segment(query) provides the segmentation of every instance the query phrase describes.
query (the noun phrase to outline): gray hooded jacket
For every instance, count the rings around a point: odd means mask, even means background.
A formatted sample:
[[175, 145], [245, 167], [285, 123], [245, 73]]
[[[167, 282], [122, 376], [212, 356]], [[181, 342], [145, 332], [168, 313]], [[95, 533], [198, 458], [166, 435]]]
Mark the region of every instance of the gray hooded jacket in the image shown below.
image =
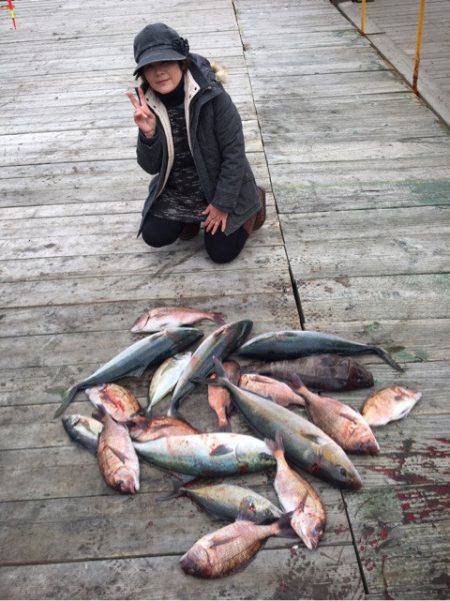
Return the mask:
[[[241, 119], [233, 102], [220, 83], [216, 81], [214, 73], [207, 59], [195, 54], [190, 54], [191, 64], [184, 76], [185, 102], [185, 112], [189, 146], [194, 160], [203, 193], [207, 202], [219, 209], [228, 213], [226, 232], [227, 236], [236, 230], [261, 207], [254, 176], [245, 154], [245, 146]], [[137, 162], [148, 173], [155, 176], [150, 182], [149, 193], [144, 205], [141, 224], [138, 235], [141, 233], [144, 221], [153, 203], [165, 186], [174, 161], [174, 148], [170, 124], [166, 108], [149, 87], [144, 95], [148, 105], [158, 118], [154, 137], [148, 139], [139, 131], [137, 146]]]

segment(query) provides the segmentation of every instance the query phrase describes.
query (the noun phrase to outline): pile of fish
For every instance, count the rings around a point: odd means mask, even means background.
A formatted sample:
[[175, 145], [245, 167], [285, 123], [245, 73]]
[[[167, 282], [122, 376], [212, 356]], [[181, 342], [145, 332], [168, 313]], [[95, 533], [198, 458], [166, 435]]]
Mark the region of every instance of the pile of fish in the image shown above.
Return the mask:
[[[381, 426], [406, 416], [421, 397], [421, 393], [398, 386], [387, 387], [368, 396], [360, 413], [337, 399], [321, 394], [370, 388], [374, 385], [372, 374], [350, 355], [374, 352], [396, 370], [403, 370], [384, 349], [319, 332], [295, 330], [266, 333], [247, 340], [253, 325], [249, 319], [226, 323], [224, 314], [187, 308], [167, 307], [147, 311], [134, 322], [132, 332], [150, 334], [128, 347], [64, 393], [55, 417], [60, 416], [79, 392], [84, 391], [95, 408], [94, 416], [72, 415], [62, 418], [64, 427], [71, 438], [97, 456], [100, 471], [107, 485], [121, 493], [134, 494], [139, 490], [139, 458], [174, 475], [174, 489], [168, 497], [187, 496], [214, 516], [232, 523], [201, 538], [179, 561], [185, 573], [205, 578], [221, 577], [247, 564], [271, 535], [297, 537], [310, 549], [316, 548], [325, 530], [326, 513], [319, 495], [292, 465], [336, 486], [359, 490], [363, 483], [347, 452], [377, 455], [380, 449], [371, 426]], [[208, 385], [208, 404], [217, 416], [217, 432], [202, 432], [186, 422], [180, 412], [181, 403], [198, 385]], [[226, 483], [214, 484], [202, 482], [198, 478], [219, 478], [271, 469], [277, 471], [273, 483], [280, 507], [250, 489]], [[142, 377], [148, 367], [157, 367], [150, 380], [148, 405], [143, 408], [132, 392], [114, 382], [126, 376]], [[236, 407], [258, 437], [231, 432], [229, 413]], [[219, 325], [193, 352], [186, 350], [203, 337], [203, 332], [192, 326], [202, 320], [210, 320]], [[154, 416], [154, 408], [171, 394], [168, 415]], [[260, 363], [244, 367], [235, 360], [227, 360], [233, 353], [245, 359], [257, 359]], [[296, 405], [302, 408], [303, 415], [288, 408]], [[207, 399], [197, 410], [204, 413]]]

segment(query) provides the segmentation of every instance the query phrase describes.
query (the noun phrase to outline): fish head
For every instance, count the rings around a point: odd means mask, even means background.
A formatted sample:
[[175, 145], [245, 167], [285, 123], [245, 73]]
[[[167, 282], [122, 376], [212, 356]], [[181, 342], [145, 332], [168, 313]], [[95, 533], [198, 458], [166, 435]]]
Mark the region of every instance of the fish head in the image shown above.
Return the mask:
[[350, 489], [355, 490], [359, 490], [362, 486], [362, 482], [360, 477], [356, 469], [349, 460], [344, 465], [336, 463], [333, 467], [332, 471], [333, 473], [333, 480], [341, 487]]
[[365, 435], [361, 436], [359, 440], [355, 443], [354, 447], [354, 451], [366, 454], [374, 455], [378, 455], [380, 451], [380, 448], [376, 439], [371, 431]]
[[348, 370], [348, 381], [351, 386], [355, 388], [369, 388], [374, 385], [374, 381], [372, 373], [362, 365], [358, 362], [350, 358], [346, 358], [349, 365]]
[[295, 512], [291, 519], [291, 524], [296, 533], [298, 534], [309, 549], [315, 549], [323, 535], [325, 528], [325, 515], [319, 515], [314, 512]]
[[150, 318], [150, 312], [146, 311], [148, 312], [143, 313], [133, 324], [131, 328], [131, 332], [136, 333], [141, 332], [145, 332], [146, 330], [145, 328]]
[[180, 558], [180, 566], [185, 573], [193, 576], [202, 577], [207, 576], [210, 569], [210, 562], [207, 550], [201, 545], [197, 543], [186, 553]]
[[120, 493], [125, 494], [132, 494], [136, 493], [139, 489], [139, 481], [135, 474], [129, 472], [129, 470], [123, 469], [117, 473], [116, 487], [115, 487]]

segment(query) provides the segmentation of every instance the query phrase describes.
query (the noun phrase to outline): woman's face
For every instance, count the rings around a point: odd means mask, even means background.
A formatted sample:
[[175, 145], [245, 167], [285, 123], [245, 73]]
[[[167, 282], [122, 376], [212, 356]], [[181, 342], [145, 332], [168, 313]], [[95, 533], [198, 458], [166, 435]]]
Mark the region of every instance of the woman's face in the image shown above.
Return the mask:
[[182, 76], [182, 71], [178, 62], [176, 61], [162, 61], [149, 64], [143, 70], [143, 75], [152, 89], [161, 94], [166, 94], [172, 92], [177, 87], [181, 80]]

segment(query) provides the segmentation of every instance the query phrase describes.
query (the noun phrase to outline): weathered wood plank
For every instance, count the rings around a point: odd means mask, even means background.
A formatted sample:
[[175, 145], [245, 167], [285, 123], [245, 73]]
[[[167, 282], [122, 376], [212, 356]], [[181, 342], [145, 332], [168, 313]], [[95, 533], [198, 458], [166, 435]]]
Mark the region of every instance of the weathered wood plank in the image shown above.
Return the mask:
[[313, 141], [298, 139], [292, 140], [274, 140], [266, 152], [269, 165], [288, 162], [299, 164], [317, 162], [365, 160], [389, 159], [394, 160], [405, 158], [413, 158], [436, 156], [450, 158], [450, 143], [448, 137], [436, 137], [410, 138], [399, 135], [397, 139], [393, 138], [389, 143], [385, 144], [376, 139], [366, 140], [351, 140], [347, 143], [338, 140], [334, 141]]
[[[450, 211], [444, 207], [432, 207], [377, 209], [353, 211], [327, 212], [280, 216], [284, 237], [291, 266], [296, 277], [303, 280], [308, 279], [343, 277], [445, 272], [450, 264], [450, 255], [447, 250], [445, 240], [449, 232]], [[325, 250], [323, 240], [327, 241]]]
[[[80, 234], [75, 238], [69, 238], [57, 236], [39, 237], [33, 237], [30, 247], [30, 239], [22, 238], [18, 239], [0, 240], [0, 248], [4, 259], [8, 260], [29, 258], [32, 252], [34, 258], [79, 256], [87, 253], [90, 255], [119, 254], [124, 251], [134, 253], [140, 253], [144, 252], [162, 254], [176, 250], [182, 247], [192, 253], [207, 252], [199, 250], [203, 248], [203, 242], [200, 237], [187, 243], [179, 240], [172, 245], [170, 251], [165, 247], [148, 247], [142, 239], [136, 237], [140, 222], [137, 214], [132, 214], [129, 219], [125, 219], [119, 215], [117, 218], [120, 231], [112, 237], [105, 237], [102, 233]], [[274, 245], [283, 244], [277, 218], [268, 218], [263, 227], [250, 238], [248, 245]], [[128, 224], [121, 229], [121, 223]]]
[[205, 581], [186, 576], [181, 571], [178, 564], [179, 556], [153, 557], [107, 561], [102, 561], [1, 568], [1, 594], [9, 598], [94, 598], [184, 598], [200, 599], [223, 598], [296, 598], [300, 594], [306, 598], [336, 598], [359, 599], [364, 592], [352, 546], [337, 546], [306, 553], [303, 549], [262, 550], [247, 570], [235, 574], [224, 580]]
[[[174, 302], [173, 298], [154, 300], [150, 297], [139, 301], [128, 300], [120, 302], [111, 297], [107, 303], [88, 303], [49, 307], [45, 306], [5, 310], [1, 315], [1, 337], [49, 335], [80, 332], [105, 332], [128, 330], [137, 317], [147, 309], [157, 306], [168, 306]], [[209, 310], [224, 312], [230, 322], [246, 316], [254, 321], [254, 328], [263, 332], [264, 328], [283, 327], [299, 323], [295, 302], [290, 290], [282, 294], [250, 294], [237, 290], [229, 295], [213, 296], [203, 299], [194, 296], [189, 299], [197, 308], [205, 307]], [[209, 326], [207, 322], [203, 322], [200, 327], [208, 332]]]
[[356, 542], [369, 592], [369, 598], [377, 594], [385, 598], [445, 598], [448, 593], [448, 536], [449, 524], [448, 501], [449, 487], [444, 485], [404, 488], [385, 488], [363, 492], [359, 495], [345, 495], [346, 504], [352, 524]]
[[320, 320], [322, 324], [326, 319], [331, 325], [334, 321], [387, 320], [407, 320], [425, 319], [431, 316], [435, 319], [447, 318], [449, 274], [403, 275], [382, 277], [325, 279], [297, 282], [302, 300], [302, 307], [308, 323]]
[[[3, 165], [34, 164], [48, 162], [85, 161], [96, 160], [100, 157], [104, 160], [110, 160], [128, 158], [134, 158], [136, 154], [136, 129], [125, 127], [109, 129], [107, 137], [102, 130], [83, 130], [82, 132], [70, 130], [62, 132], [40, 132], [36, 134], [28, 134], [6, 135], [2, 136], [3, 155], [2, 159]], [[262, 150], [257, 121], [248, 121], [243, 123], [244, 133], [246, 140], [246, 147], [249, 152]]]
[[297, 164], [271, 165], [271, 176], [277, 204], [281, 213], [320, 211], [335, 211], [337, 206], [341, 210], [363, 209], [370, 208], [408, 207], [426, 205], [449, 204], [450, 179], [448, 175], [450, 164], [450, 159], [443, 157], [423, 157], [419, 159], [396, 159], [394, 166], [390, 160], [352, 161], [343, 161], [303, 164], [300, 170]]

